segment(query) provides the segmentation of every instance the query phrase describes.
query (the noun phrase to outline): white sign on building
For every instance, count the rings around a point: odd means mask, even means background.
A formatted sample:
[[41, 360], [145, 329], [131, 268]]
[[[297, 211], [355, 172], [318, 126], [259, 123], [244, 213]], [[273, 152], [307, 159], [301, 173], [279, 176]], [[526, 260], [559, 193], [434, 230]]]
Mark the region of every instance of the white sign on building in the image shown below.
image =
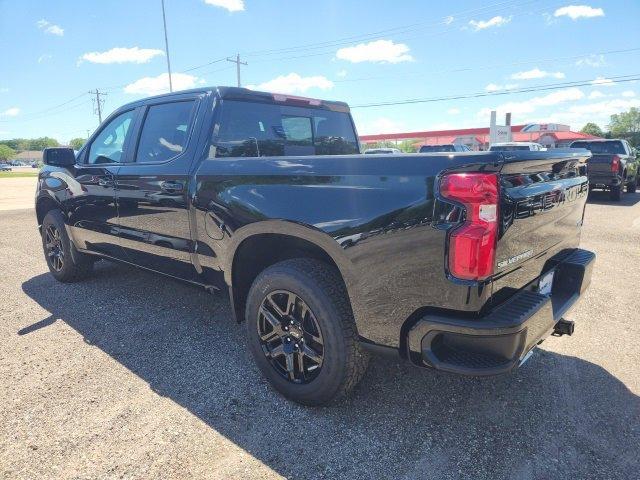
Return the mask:
[[496, 112], [492, 110], [491, 114], [490, 125], [490, 134], [489, 143], [491, 144], [504, 142], [508, 142], [512, 141], [511, 126], [509, 125], [504, 126], [502, 125], [497, 125], [496, 118]]

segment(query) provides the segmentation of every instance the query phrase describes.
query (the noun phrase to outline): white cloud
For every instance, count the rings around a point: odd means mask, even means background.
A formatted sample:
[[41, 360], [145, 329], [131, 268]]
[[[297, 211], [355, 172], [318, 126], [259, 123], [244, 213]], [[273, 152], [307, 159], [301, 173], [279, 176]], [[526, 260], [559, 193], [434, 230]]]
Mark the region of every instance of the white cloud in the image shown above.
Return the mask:
[[614, 86], [614, 82], [611, 79], [603, 77], [602, 78], [601, 76], [590, 82], [592, 85], [596, 85], [609, 87]]
[[46, 33], [58, 36], [64, 36], [64, 29], [57, 25], [51, 23], [44, 19], [40, 19], [36, 24], [38, 28], [42, 30]]
[[13, 117], [17, 116], [20, 112], [20, 109], [17, 107], [12, 107], [0, 113], [0, 116]]
[[397, 44], [390, 40], [378, 40], [367, 43], [362, 43], [352, 47], [347, 47], [339, 49], [336, 53], [336, 58], [356, 63], [367, 62], [398, 63], [408, 61], [412, 61], [413, 57], [408, 53], [410, 49], [406, 44], [398, 43]]
[[469, 25], [470, 25], [477, 31], [493, 27], [499, 27], [504, 25], [510, 22], [512, 18], [511, 16], [507, 17], [499, 16], [495, 16], [490, 19], [485, 21], [481, 20], [479, 21], [473, 20], [469, 21]]
[[52, 58], [52, 55], [48, 54], [44, 54], [39, 57], [38, 57], [37, 61], [38, 63], [42, 63]]
[[447, 25], [451, 24], [454, 20], [454, 17], [452, 16], [448, 16], [444, 18], [443, 23]]
[[557, 105], [558, 104], [582, 99], [586, 96], [579, 88], [568, 88], [562, 90], [556, 91], [546, 95], [529, 99], [521, 102], [509, 102], [493, 108], [483, 108], [478, 112], [478, 116], [482, 118], [489, 118], [491, 110], [496, 110], [502, 113], [510, 112], [514, 114], [529, 114], [541, 107]]
[[346, 72], [348, 71], [343, 69], [343, 70], [338, 71], [336, 75], [341, 78], [342, 78], [346, 77], [348, 72]]
[[622, 97], [631, 98], [636, 96], [635, 92], [631, 90], [628, 90], [621, 93]]
[[366, 135], [388, 133], [397, 133], [406, 130], [404, 122], [394, 120], [387, 117], [381, 117], [368, 121], [357, 121], [359, 133]]
[[614, 99], [593, 103], [578, 105], [574, 105], [559, 112], [555, 112], [546, 119], [547, 121], [565, 123], [573, 123], [579, 125], [589, 122], [594, 122], [604, 127], [609, 123], [611, 115], [625, 111], [633, 107], [640, 107], [640, 99], [633, 98], [631, 99]]
[[542, 78], [551, 77], [559, 79], [565, 78], [565, 74], [561, 72], [548, 72], [536, 68], [526, 71], [518, 72], [511, 75], [510, 78], [517, 80], [524, 80], [537, 79]]
[[[169, 78], [167, 72], [154, 77], [144, 77], [124, 87], [124, 92], [130, 94], [156, 95], [169, 92]], [[202, 81], [198, 77], [181, 73], [172, 73], [172, 85], [174, 91], [183, 90], [196, 87]]]
[[260, 90], [278, 93], [303, 93], [310, 89], [315, 88], [326, 90], [333, 88], [334, 84], [332, 81], [323, 76], [315, 76], [303, 77], [296, 73], [291, 73], [287, 75], [282, 75], [263, 83], [256, 85], [251, 85], [246, 87], [255, 90]]
[[594, 8], [590, 6], [584, 5], [570, 5], [564, 7], [558, 8], [554, 13], [554, 17], [567, 16], [573, 20], [576, 20], [580, 18], [588, 18], [604, 16], [604, 12], [602, 8]]
[[224, 8], [230, 12], [243, 11], [245, 10], [244, 0], [205, 0], [206, 4], [218, 7]]
[[577, 66], [600, 67], [605, 66], [606, 62], [603, 54], [598, 55], [592, 55], [577, 60], [574, 64]]
[[100, 64], [125, 63], [134, 63], [138, 64], [147, 63], [156, 56], [164, 56], [164, 50], [140, 48], [136, 46], [129, 48], [124, 48], [118, 47], [102, 52], [89, 52], [82, 55], [79, 59], [94, 63]]
[[460, 109], [456, 108], [451, 108], [447, 110], [447, 113], [451, 115], [457, 115], [461, 113]]
[[605, 94], [597, 90], [595, 90], [590, 93], [588, 98], [591, 99], [595, 99], [605, 97]]
[[518, 84], [509, 84], [499, 85], [501, 84], [489, 83], [485, 88], [486, 91], [490, 92], [494, 92], [504, 90], [509, 90], [514, 89], [518, 87]]

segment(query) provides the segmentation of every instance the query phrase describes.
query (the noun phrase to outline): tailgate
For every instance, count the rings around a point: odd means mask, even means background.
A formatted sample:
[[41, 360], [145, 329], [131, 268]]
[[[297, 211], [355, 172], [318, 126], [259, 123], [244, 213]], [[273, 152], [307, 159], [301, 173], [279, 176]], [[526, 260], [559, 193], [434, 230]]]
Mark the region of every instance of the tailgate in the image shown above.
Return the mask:
[[494, 294], [506, 289], [511, 292], [522, 287], [539, 276], [545, 268], [545, 263], [552, 257], [558, 259], [573, 252], [578, 247], [585, 204], [588, 193], [588, 181], [584, 173], [584, 163], [590, 155], [589, 151], [581, 149], [567, 149], [547, 152], [521, 152], [505, 154], [501, 174], [500, 227], [496, 250], [496, 264], [493, 286]]
[[611, 175], [611, 167], [613, 155], [609, 154], [594, 154], [587, 162], [589, 174], [606, 174]]

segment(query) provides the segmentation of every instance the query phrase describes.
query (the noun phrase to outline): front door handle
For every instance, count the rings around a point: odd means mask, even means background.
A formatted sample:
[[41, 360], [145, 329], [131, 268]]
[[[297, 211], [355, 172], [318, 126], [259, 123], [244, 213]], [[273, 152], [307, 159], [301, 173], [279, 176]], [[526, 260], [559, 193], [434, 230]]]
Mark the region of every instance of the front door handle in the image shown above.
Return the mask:
[[104, 187], [112, 187], [114, 186], [114, 182], [112, 179], [104, 177], [100, 177], [99, 179], [98, 177], [98, 185]]
[[172, 194], [180, 193], [184, 190], [184, 185], [180, 182], [174, 181], [163, 181], [160, 185], [162, 192]]

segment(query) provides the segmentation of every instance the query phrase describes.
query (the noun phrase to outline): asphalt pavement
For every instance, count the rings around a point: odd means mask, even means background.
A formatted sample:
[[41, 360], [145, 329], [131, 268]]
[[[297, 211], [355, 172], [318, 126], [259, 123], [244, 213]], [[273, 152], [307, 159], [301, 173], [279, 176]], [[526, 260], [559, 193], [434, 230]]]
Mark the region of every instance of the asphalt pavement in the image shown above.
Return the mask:
[[273, 391], [261, 377], [244, 343], [244, 326], [233, 323], [226, 295], [212, 296], [196, 288], [124, 266], [99, 261], [94, 276], [81, 284], [58, 284], [47, 272], [32, 208], [32, 192], [22, 191], [26, 200], [0, 210], [0, 477], [8, 479], [212, 478], [515, 479], [638, 479], [640, 462], [640, 193], [624, 195], [622, 204], [609, 203], [607, 194], [595, 193], [588, 203], [582, 245], [598, 254], [591, 287], [569, 317], [577, 322], [573, 337], [548, 338], [524, 366], [512, 374], [490, 378], [468, 378], [428, 371], [375, 357], [365, 377], [349, 399], [336, 406], [314, 409], [291, 404]]

